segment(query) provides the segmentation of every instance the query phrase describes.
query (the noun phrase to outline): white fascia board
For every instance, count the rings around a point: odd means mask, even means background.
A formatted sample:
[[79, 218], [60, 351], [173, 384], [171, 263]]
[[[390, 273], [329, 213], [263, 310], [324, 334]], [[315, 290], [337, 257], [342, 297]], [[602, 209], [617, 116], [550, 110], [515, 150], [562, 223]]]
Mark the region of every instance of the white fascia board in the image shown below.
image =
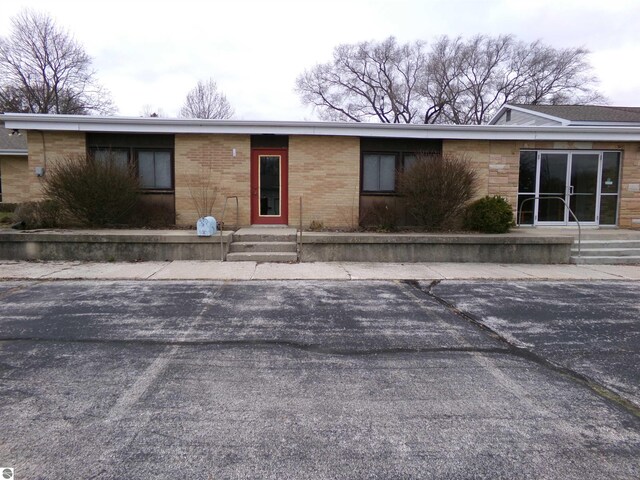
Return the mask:
[[557, 125], [553, 126], [459, 125], [387, 124], [362, 123], [311, 122], [250, 121], [140, 118], [136, 117], [103, 117], [60, 115], [19, 114], [2, 114], [6, 128], [27, 130], [128, 133], [199, 134], [265, 134], [331, 136], [372, 137], [428, 139], [474, 140], [581, 141], [640, 141], [640, 127], [626, 126], [573, 126]]
[[532, 115], [551, 120], [561, 123], [563, 125], [569, 125], [571, 124], [570, 120], [563, 118], [554, 116], [525, 108], [510, 105], [506, 105], [502, 108], [507, 108]]
[[601, 121], [597, 122], [591, 121], [571, 121], [569, 125], [574, 126], [615, 126], [626, 127], [640, 127], [640, 122], [607, 122]]
[[23, 149], [3, 149], [5, 150], [0, 150], [0, 156], [28, 156], [28, 151]]

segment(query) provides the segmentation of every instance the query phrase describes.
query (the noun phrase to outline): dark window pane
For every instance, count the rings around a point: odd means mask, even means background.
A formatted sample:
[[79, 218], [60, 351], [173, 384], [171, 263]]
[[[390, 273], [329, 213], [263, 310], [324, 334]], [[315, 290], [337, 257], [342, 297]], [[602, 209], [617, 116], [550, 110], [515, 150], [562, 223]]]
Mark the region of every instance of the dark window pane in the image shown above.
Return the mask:
[[363, 191], [375, 192], [379, 191], [386, 192], [391, 192], [395, 190], [396, 155], [390, 154], [365, 154], [363, 157]]
[[597, 190], [597, 184], [599, 155], [597, 154], [572, 154], [571, 173], [571, 185], [575, 194], [591, 193], [595, 194]]
[[138, 173], [141, 187], [148, 189], [166, 189], [171, 188], [172, 184], [171, 177], [171, 153], [164, 151], [138, 151]]
[[409, 171], [415, 164], [417, 160], [416, 155], [412, 154], [405, 154], [404, 157], [404, 165], [403, 167], [405, 172]]
[[568, 154], [554, 154], [542, 154], [540, 166], [540, 194], [546, 193], [564, 197], [566, 193], [566, 189]]
[[379, 188], [379, 155], [364, 155], [363, 164], [363, 191], [377, 191]]
[[395, 189], [396, 155], [380, 155], [380, 181], [379, 190], [384, 191], [394, 191]]
[[140, 184], [142, 188], [155, 188], [154, 159], [154, 152], [143, 151], [145, 152], [138, 152], [138, 169]]
[[94, 159], [99, 162], [105, 162], [109, 161], [114, 163], [114, 164], [123, 168], [127, 168], [128, 164], [129, 154], [129, 149], [102, 149], [93, 149], [93, 155]]
[[603, 155], [602, 183], [601, 188], [601, 193], [618, 193], [620, 162], [620, 152], [604, 152]]
[[519, 187], [519, 193], [531, 193], [535, 192], [536, 178], [537, 152], [533, 151], [521, 151], [520, 154]]
[[538, 221], [543, 222], [563, 222], [565, 217], [565, 204], [560, 199], [554, 198], [545, 198], [543, 197], [539, 199], [538, 216]]
[[617, 218], [617, 209], [618, 195], [602, 195], [600, 205], [600, 212], [599, 225], [615, 225]]
[[260, 215], [267, 216], [269, 215], [276, 216], [280, 215], [280, 156], [272, 156], [262, 155], [259, 157], [260, 163], [260, 179]]
[[[578, 193], [570, 196], [569, 206], [574, 214], [580, 222], [595, 222], [596, 206], [596, 194]], [[569, 221], [575, 221], [574, 217], [569, 212]]]
[[165, 189], [171, 188], [171, 153], [164, 151], [166, 152], [155, 152], [155, 187]]
[[518, 211], [517, 220], [518, 224], [525, 225], [532, 225], [534, 218], [534, 210], [535, 204], [534, 195], [518, 195]]

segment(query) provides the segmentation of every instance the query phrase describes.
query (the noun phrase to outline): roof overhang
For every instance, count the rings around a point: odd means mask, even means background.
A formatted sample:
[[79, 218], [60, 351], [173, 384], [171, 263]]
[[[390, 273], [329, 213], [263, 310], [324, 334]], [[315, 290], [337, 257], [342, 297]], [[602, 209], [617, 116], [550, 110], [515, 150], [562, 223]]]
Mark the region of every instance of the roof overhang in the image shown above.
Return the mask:
[[263, 134], [370, 137], [463, 140], [511, 140], [534, 141], [640, 141], [640, 126], [575, 126], [571, 125], [539, 126], [475, 125], [435, 125], [317, 122], [256, 121], [114, 117], [30, 114], [4, 114], [0, 116], [8, 129], [54, 131], [171, 134]]

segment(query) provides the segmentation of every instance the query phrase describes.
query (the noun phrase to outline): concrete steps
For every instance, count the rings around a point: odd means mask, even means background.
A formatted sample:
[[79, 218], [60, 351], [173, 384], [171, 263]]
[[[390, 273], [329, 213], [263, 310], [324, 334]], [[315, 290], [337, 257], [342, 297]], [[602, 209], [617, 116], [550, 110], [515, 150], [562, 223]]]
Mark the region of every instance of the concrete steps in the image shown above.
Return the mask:
[[292, 263], [298, 261], [296, 237], [296, 233], [295, 229], [285, 228], [261, 228], [243, 228], [234, 233], [232, 242], [229, 247], [229, 252], [226, 257], [227, 261], [243, 261], [266, 262]]
[[270, 241], [266, 242], [235, 242], [230, 244], [230, 253], [253, 253], [258, 252], [262, 253], [267, 252], [296, 252], [296, 245], [295, 241], [291, 242]]
[[578, 245], [576, 240], [572, 249], [572, 253], [571, 262], [575, 264], [591, 264], [595, 265], [600, 264], [640, 264], [640, 240], [630, 240], [608, 239], [601, 238], [596, 240], [582, 240], [581, 245], [580, 256], [578, 256]]

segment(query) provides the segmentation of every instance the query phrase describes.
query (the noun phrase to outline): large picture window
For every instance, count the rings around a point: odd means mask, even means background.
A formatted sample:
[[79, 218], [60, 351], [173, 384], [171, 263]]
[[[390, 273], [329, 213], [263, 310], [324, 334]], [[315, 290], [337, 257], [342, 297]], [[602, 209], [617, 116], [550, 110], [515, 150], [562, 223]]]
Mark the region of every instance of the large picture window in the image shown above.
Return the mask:
[[172, 188], [171, 162], [171, 153], [168, 151], [137, 150], [138, 169], [138, 173], [141, 187], [145, 189], [168, 189]]
[[395, 188], [396, 156], [392, 154], [365, 154], [363, 157], [363, 191], [370, 192], [393, 192]]
[[118, 166], [123, 168], [127, 168], [130, 161], [129, 156], [130, 152], [129, 149], [123, 149], [119, 148], [115, 149], [105, 148], [94, 148], [92, 151], [93, 158], [99, 162], [113, 162]]
[[112, 162], [119, 166], [132, 168], [138, 176], [141, 189], [149, 191], [158, 191], [162, 193], [168, 190], [173, 190], [173, 163], [174, 141], [173, 136], [159, 135], [119, 135], [98, 133], [87, 135], [88, 152], [98, 162]]
[[413, 153], [368, 153], [364, 152], [362, 158], [362, 191], [366, 193], [395, 193], [396, 189], [396, 174], [398, 171], [407, 170], [416, 163], [416, 155]]

